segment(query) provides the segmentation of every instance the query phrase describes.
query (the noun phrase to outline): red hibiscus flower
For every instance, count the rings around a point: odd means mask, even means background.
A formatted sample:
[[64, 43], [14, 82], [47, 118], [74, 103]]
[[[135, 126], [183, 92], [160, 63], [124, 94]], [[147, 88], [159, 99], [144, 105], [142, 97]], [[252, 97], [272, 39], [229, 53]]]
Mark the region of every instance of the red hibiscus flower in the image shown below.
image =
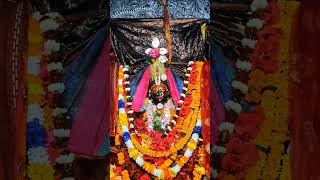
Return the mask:
[[186, 106], [190, 106], [192, 101], [192, 95], [188, 95], [185, 99], [184, 97], [184, 105]]
[[222, 167], [224, 171], [228, 172], [233, 173], [240, 179], [244, 179], [247, 172], [250, 167], [254, 166], [257, 161], [259, 157], [258, 153], [255, 148], [252, 144], [245, 141], [243, 141], [236, 136], [233, 136], [228, 143], [226, 149], [227, 147], [227, 152], [222, 161]]
[[114, 170], [114, 173], [118, 175], [120, 175], [122, 170], [122, 167], [120, 166], [116, 166]]
[[175, 137], [177, 133], [176, 130], [172, 130], [166, 137], [164, 140], [167, 144], [171, 144], [175, 141]]
[[155, 158], [154, 161], [154, 163], [158, 166], [164, 163], [165, 159], [163, 158]]
[[144, 175], [139, 178], [139, 180], [151, 180], [151, 179], [147, 173], [144, 174]]
[[136, 128], [138, 132], [142, 133], [143, 132], [147, 132], [147, 129], [145, 125], [145, 121], [141, 119], [138, 119], [134, 121], [135, 130]]
[[267, 43], [269, 46], [269, 48], [278, 49], [278, 45], [280, 41], [280, 39], [282, 35], [281, 30], [277, 28], [271, 26], [267, 26], [262, 29], [262, 30], [258, 32], [258, 41], [265, 43]]
[[197, 67], [196, 63], [195, 63], [191, 65], [192, 69], [196, 69]]
[[189, 82], [194, 85], [195, 85], [197, 81], [197, 77], [195, 76], [190, 76], [189, 78]]
[[187, 115], [191, 112], [190, 108], [184, 105], [181, 107], [180, 113], [179, 114], [184, 117], [189, 116]]
[[276, 3], [271, 2], [264, 10], [263, 19], [266, 24], [268, 24], [272, 25], [278, 22], [280, 18], [280, 11]]
[[241, 112], [235, 124], [235, 128], [236, 132], [242, 139], [249, 140], [255, 138], [259, 132], [260, 128], [260, 126], [264, 120], [265, 118], [263, 108], [259, 106], [258, 108], [257, 106], [253, 112]]
[[253, 68], [261, 69], [263, 71], [267, 73], [272, 73], [276, 71], [278, 66], [277, 67], [277, 62], [276, 57], [277, 51], [267, 43], [262, 42], [258, 42], [255, 49], [250, 58], [253, 65]]

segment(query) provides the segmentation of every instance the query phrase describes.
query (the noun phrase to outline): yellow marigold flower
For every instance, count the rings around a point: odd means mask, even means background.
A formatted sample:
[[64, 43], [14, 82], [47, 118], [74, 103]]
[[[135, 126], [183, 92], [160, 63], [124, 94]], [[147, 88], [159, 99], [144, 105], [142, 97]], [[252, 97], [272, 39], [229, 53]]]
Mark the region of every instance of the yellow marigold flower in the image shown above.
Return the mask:
[[128, 149], [129, 157], [132, 158], [139, 156], [139, 151], [137, 149], [133, 148], [132, 149]]
[[28, 84], [28, 94], [33, 95], [43, 96], [44, 95], [44, 91], [42, 85], [40, 84]]
[[115, 139], [115, 145], [117, 146], [121, 145], [120, 140], [120, 135], [118, 134], [116, 134]]
[[205, 173], [205, 168], [201, 166], [197, 165], [196, 164], [194, 170], [200, 174], [200, 175], [204, 175]]
[[192, 151], [196, 149], [196, 147], [197, 143], [193, 140], [189, 141], [187, 145], [190, 150], [192, 150]]
[[27, 170], [28, 176], [31, 180], [44, 180], [42, 179], [50, 180], [54, 180], [54, 171], [52, 167], [48, 165], [42, 164], [38, 164], [34, 163], [29, 165]]
[[125, 163], [124, 154], [121, 152], [117, 154], [119, 164], [122, 165]]
[[27, 82], [30, 84], [41, 84], [42, 82], [40, 78], [39, 77], [39, 76], [32, 75], [28, 75], [27, 78]]
[[125, 170], [121, 172], [121, 174], [124, 180], [130, 180], [130, 178], [127, 170]]

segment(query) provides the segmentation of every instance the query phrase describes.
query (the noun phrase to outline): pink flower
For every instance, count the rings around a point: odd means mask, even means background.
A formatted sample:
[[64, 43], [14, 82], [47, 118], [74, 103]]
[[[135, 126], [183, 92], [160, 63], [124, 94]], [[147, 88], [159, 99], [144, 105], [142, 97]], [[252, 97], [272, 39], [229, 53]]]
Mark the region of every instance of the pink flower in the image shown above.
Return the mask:
[[152, 48], [149, 53], [149, 56], [153, 59], [157, 59], [160, 55], [160, 50], [157, 48]]

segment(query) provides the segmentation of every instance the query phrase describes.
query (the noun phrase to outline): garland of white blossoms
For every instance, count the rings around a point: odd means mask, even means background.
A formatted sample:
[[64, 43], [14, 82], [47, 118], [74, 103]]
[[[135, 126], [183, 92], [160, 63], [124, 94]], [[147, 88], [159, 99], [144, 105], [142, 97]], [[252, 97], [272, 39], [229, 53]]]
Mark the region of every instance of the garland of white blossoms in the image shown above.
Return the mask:
[[[251, 71], [253, 66], [251, 62], [245, 60], [237, 59], [236, 63], [236, 67], [238, 70], [247, 72]], [[268, 5], [268, 1], [266, 0], [253, 0], [250, 6], [251, 13], [256, 11], [262, 9], [266, 8]], [[237, 114], [239, 114], [242, 112], [242, 108], [241, 104], [235, 101], [231, 100], [229, 100], [224, 104], [226, 109], [231, 110]], [[231, 85], [232, 85], [233, 89], [239, 90], [244, 95], [249, 93], [249, 89], [248, 84], [237, 80], [234, 80]], [[253, 18], [248, 20], [246, 24], [247, 27], [251, 28], [255, 28], [256, 30], [260, 30], [262, 29], [264, 25], [264, 21], [258, 18]], [[219, 125], [218, 130], [222, 133], [232, 134], [233, 133], [235, 128], [233, 123], [228, 122], [224, 122]], [[246, 47], [253, 49], [255, 48], [257, 41], [256, 39], [243, 38], [241, 41], [241, 46]], [[222, 154], [226, 153], [226, 151], [225, 147], [219, 146], [213, 146], [212, 150], [211, 150], [213, 154]], [[211, 168], [211, 171], [212, 177], [216, 178], [218, 175], [218, 173], [216, 169]]]
[[[39, 21], [40, 25], [41, 32], [45, 34], [49, 32], [56, 31], [62, 24], [63, 18], [60, 14], [56, 12], [52, 12], [41, 15], [38, 11], [33, 14], [33, 18]], [[44, 54], [48, 57], [54, 53], [60, 52], [61, 48], [61, 44], [54, 39], [47, 39], [43, 45], [44, 50]], [[65, 86], [63, 81], [59, 82], [52, 82], [47, 86], [48, 92], [57, 95], [62, 95], [65, 90]], [[60, 164], [69, 164], [73, 163], [74, 159], [74, 155], [71, 153], [67, 154], [61, 154], [56, 159], [55, 163]], [[70, 129], [52, 129], [52, 135], [57, 139], [62, 139], [70, 137]], [[55, 71], [56, 72], [63, 73], [63, 62], [49, 62], [46, 67], [48, 73]], [[63, 107], [55, 107], [52, 111], [51, 115], [54, 119], [59, 117], [63, 117], [68, 111]], [[62, 179], [69, 180], [73, 180], [73, 177], [62, 177]]]
[[[126, 107], [120, 107], [120, 105], [118, 109], [119, 115], [119, 120], [122, 132], [123, 140], [128, 150], [130, 158], [134, 159], [137, 164], [144, 169], [149, 173], [161, 179], [165, 179], [163, 170], [157, 168], [157, 166], [153, 164], [144, 161], [143, 158], [144, 155], [136, 149], [131, 140], [131, 135], [128, 128], [128, 120], [127, 116]], [[199, 141], [199, 137], [201, 133], [201, 116], [200, 118], [201, 113], [198, 113], [198, 115], [195, 127], [191, 137], [184, 152], [184, 156], [187, 160], [191, 157], [193, 152], [196, 148], [197, 144]], [[124, 78], [128, 77], [128, 74], [122, 74], [130, 70], [128, 66], [125, 67], [121, 66], [119, 70], [119, 93], [118, 98], [119, 102], [126, 102], [126, 92], [130, 91], [130, 88], [128, 89], [124, 87]], [[180, 171], [182, 167], [178, 162], [175, 166], [169, 168], [168, 170], [171, 171], [170, 176], [175, 177]]]

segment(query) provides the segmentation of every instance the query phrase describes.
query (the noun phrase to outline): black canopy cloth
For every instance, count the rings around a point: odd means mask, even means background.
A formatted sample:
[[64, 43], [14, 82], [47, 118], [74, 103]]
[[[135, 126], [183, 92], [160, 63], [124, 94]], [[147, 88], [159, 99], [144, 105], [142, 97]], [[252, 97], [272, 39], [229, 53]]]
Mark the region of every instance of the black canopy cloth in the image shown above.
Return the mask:
[[[163, 28], [163, 19], [150, 19], [136, 20], [138, 19], [122, 20], [111, 20], [112, 47], [116, 55], [119, 62], [123, 65], [130, 65], [133, 69], [133, 73], [137, 73], [147, 65], [146, 60], [145, 50], [151, 47], [152, 38], [158, 38], [160, 41], [160, 47], [166, 47], [166, 43]], [[172, 64], [169, 66], [180, 76], [182, 76], [184, 72], [182, 70], [183, 65], [188, 63], [190, 60], [194, 61], [203, 60], [204, 54], [205, 40], [202, 36], [201, 28], [207, 21], [200, 19], [180, 19], [178, 20], [170, 20], [171, 32], [173, 51]]]

